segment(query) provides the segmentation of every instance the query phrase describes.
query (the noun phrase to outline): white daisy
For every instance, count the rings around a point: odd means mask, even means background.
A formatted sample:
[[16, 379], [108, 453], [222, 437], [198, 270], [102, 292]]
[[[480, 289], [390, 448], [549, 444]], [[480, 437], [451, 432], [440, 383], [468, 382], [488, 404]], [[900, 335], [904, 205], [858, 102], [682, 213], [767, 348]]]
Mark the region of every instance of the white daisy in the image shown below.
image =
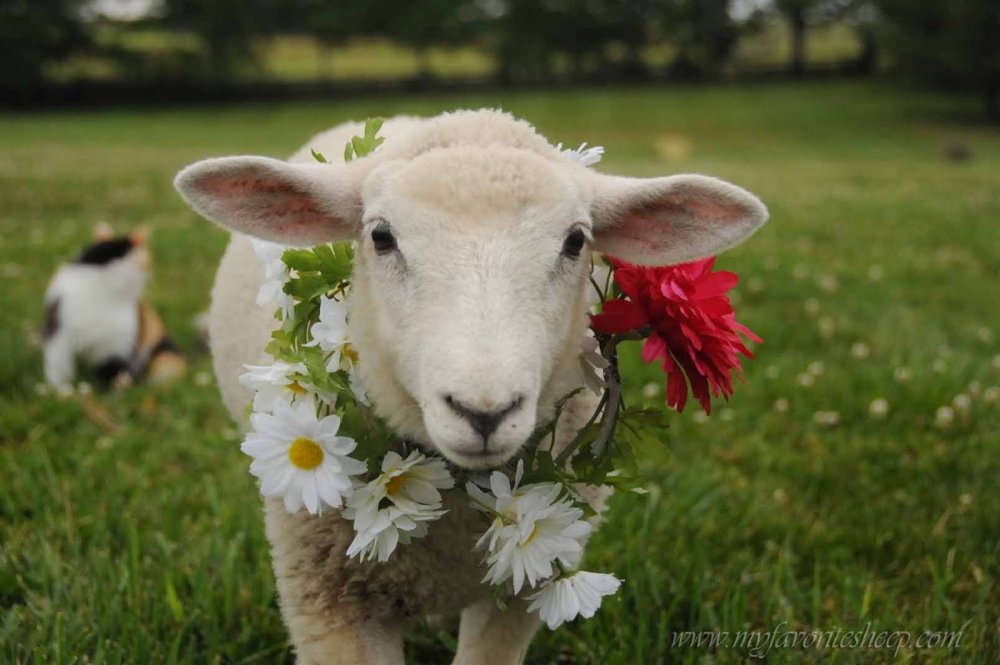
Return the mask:
[[584, 385], [596, 395], [600, 395], [606, 387], [603, 377], [603, 370], [609, 365], [609, 361], [601, 355], [599, 344], [588, 329], [581, 342], [580, 367], [583, 375]]
[[618, 592], [621, 582], [612, 575], [581, 571], [548, 582], [537, 592], [526, 598], [531, 601], [527, 611], [537, 611], [540, 617], [551, 629], [555, 629], [563, 623], [575, 619], [578, 615], [590, 619], [601, 605], [603, 597]]
[[489, 480], [494, 499], [471, 483], [467, 483], [467, 491], [479, 507], [495, 515], [493, 522], [477, 543], [477, 547], [485, 547], [487, 551], [485, 562], [490, 567], [483, 581], [496, 585], [512, 579], [514, 594], [519, 593], [525, 582], [532, 587], [553, 574], [556, 560], [566, 567], [576, 566], [582, 554], [581, 540], [591, 533], [592, 525], [581, 519], [583, 511], [561, 496], [563, 487], [555, 483], [538, 483], [519, 487], [524, 465], [520, 462], [513, 487], [504, 473], [494, 472]]
[[250, 238], [254, 251], [264, 264], [264, 274], [265, 282], [260, 286], [256, 299], [256, 304], [260, 306], [266, 306], [270, 305], [280, 307], [283, 318], [287, 319], [291, 317], [293, 313], [294, 302], [291, 296], [283, 291], [284, 285], [288, 280], [290, 275], [288, 266], [281, 259], [286, 247], [279, 244], [254, 238]]
[[254, 458], [250, 468], [251, 473], [261, 480], [261, 495], [282, 498], [289, 513], [298, 512], [304, 505], [310, 514], [319, 514], [325, 506], [340, 508], [353, 491], [352, 477], [363, 473], [368, 469], [364, 463], [350, 457], [357, 444], [352, 438], [337, 435], [341, 419], [335, 415], [318, 418], [313, 404], [308, 400], [292, 405], [279, 401], [274, 404], [274, 414], [256, 413], [251, 416], [252, 429], [241, 446], [242, 451]]
[[340, 368], [342, 357], [352, 365], [356, 361], [357, 355], [350, 345], [347, 335], [347, 309], [345, 303], [336, 300], [321, 295], [319, 321], [311, 327], [310, 332], [312, 339], [306, 346], [318, 346], [326, 353], [332, 353], [327, 364], [327, 369], [332, 372]]
[[255, 412], [270, 412], [278, 402], [288, 403], [310, 394], [311, 390], [302, 384], [294, 375], [303, 375], [309, 372], [303, 363], [290, 364], [283, 361], [276, 361], [271, 365], [243, 365], [248, 371], [239, 377], [239, 383], [256, 391], [253, 406]]
[[583, 142], [577, 149], [568, 148], [564, 149], [561, 142], [556, 147], [565, 154], [571, 157], [577, 161], [582, 165], [588, 167], [600, 162], [605, 151], [604, 146], [594, 146], [587, 149], [587, 143]]
[[347, 551], [348, 556], [359, 556], [361, 561], [376, 559], [381, 562], [386, 561], [399, 543], [406, 543], [427, 533], [427, 523], [441, 517], [446, 511], [442, 509], [440, 490], [453, 488], [454, 481], [442, 460], [428, 458], [415, 449], [405, 459], [391, 450], [383, 459], [380, 475], [355, 491], [348, 501], [343, 516], [354, 521], [354, 527], [357, 533]]

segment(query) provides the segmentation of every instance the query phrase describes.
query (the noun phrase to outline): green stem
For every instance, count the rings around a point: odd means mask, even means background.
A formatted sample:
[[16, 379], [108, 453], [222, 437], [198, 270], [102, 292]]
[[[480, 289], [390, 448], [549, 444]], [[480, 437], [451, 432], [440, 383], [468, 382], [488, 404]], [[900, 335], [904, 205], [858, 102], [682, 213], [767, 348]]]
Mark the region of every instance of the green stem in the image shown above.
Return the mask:
[[609, 451], [611, 440], [622, 404], [622, 393], [618, 368], [617, 347], [621, 342], [641, 340], [648, 336], [650, 330], [646, 327], [637, 330], [618, 334], [608, 337], [601, 349], [602, 355], [610, 363], [604, 372], [607, 388], [598, 407], [589, 421], [554, 461], [557, 468], [569, 460], [586, 435], [586, 431], [595, 421], [599, 412], [601, 416], [601, 430], [592, 444], [592, 449], [603, 452]]
[[605, 302], [606, 298], [605, 294], [606, 290], [602, 290], [594, 278], [592, 274], [589, 277], [589, 281], [597, 293], [600, 300], [602, 304]]
[[593, 414], [588, 421], [578, 432], [574, 438], [554, 460], [554, 466], [558, 469], [567, 461], [586, 436], [586, 432], [597, 419], [599, 414], [606, 410], [608, 402], [608, 392], [605, 392]]

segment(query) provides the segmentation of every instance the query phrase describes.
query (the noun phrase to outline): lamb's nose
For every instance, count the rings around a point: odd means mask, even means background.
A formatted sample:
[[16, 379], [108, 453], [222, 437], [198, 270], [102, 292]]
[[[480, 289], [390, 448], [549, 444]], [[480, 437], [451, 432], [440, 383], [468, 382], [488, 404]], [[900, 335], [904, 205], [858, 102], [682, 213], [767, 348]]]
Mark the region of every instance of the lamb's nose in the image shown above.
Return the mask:
[[519, 408], [523, 401], [523, 395], [517, 395], [501, 408], [490, 411], [482, 410], [471, 407], [463, 403], [450, 394], [444, 394], [443, 399], [451, 410], [469, 422], [470, 426], [482, 437], [484, 448], [489, 438], [496, 430], [504, 419]]

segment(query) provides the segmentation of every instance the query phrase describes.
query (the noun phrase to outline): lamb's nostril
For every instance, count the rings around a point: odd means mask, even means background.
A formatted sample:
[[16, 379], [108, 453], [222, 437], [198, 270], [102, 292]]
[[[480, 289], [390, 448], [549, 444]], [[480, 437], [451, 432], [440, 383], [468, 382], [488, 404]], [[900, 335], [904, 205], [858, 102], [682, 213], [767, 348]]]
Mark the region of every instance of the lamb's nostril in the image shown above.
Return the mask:
[[479, 410], [468, 406], [457, 400], [450, 394], [446, 394], [442, 397], [451, 410], [468, 421], [471, 427], [482, 437], [484, 448], [490, 436], [494, 433], [505, 418], [519, 408], [523, 402], [523, 395], [517, 395], [502, 408], [490, 411]]

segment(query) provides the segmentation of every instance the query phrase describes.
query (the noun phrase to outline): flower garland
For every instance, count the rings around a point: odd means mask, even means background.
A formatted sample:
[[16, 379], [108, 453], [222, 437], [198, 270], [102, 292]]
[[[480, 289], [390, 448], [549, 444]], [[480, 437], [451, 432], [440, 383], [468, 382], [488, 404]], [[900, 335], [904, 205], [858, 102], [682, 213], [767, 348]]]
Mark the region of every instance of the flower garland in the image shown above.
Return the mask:
[[[740, 336], [762, 341], [736, 320], [726, 293], [738, 282], [735, 273], [713, 270], [713, 258], [676, 266], [647, 268], [609, 258], [611, 271], [603, 285], [590, 278], [601, 299], [601, 313], [592, 316], [592, 330], [581, 343], [580, 362], [585, 386], [559, 400], [553, 420], [534, 433], [511, 468], [513, 479], [503, 470], [465, 482], [464, 490], [473, 507], [484, 514], [484, 531], [474, 547], [483, 552], [484, 582], [492, 586], [498, 603], [525, 590], [529, 606], [552, 629], [579, 616], [592, 617], [605, 596], [616, 593], [621, 582], [612, 575], [577, 570], [594, 511], [579, 493], [582, 485], [603, 485], [638, 491], [633, 448], [662, 427], [660, 410], [639, 409], [624, 405], [616, 346], [626, 340], [645, 340], [641, 355], [646, 362], [660, 360], [667, 377], [667, 403], [681, 412], [690, 390], [709, 414], [711, 395], [728, 398], [733, 392], [732, 374], [741, 375], [739, 356], [752, 357]], [[318, 515], [330, 507], [352, 522], [356, 533], [346, 553], [363, 561], [386, 562], [398, 546], [427, 535], [432, 523], [444, 514], [441, 492], [457, 486], [444, 460], [400, 440], [373, 414], [355, 373], [360, 360], [347, 336], [347, 305], [355, 248], [349, 243], [327, 244], [308, 249], [293, 249], [254, 239], [253, 247], [263, 262], [265, 280], [257, 296], [257, 305], [274, 306], [281, 324], [265, 349], [275, 360], [267, 366], [248, 366], [239, 381], [256, 392], [250, 411], [250, 430], [240, 449], [253, 459], [249, 471], [260, 480], [261, 495], [282, 499], [287, 510]], [[589, 387], [601, 400], [589, 421], [562, 451], [554, 453], [556, 423], [567, 399]], [[345, 146], [345, 161], [371, 153], [382, 143], [381, 120], [369, 120], [362, 137], [355, 137]], [[602, 147], [563, 150], [586, 167], [599, 162], [603, 154]], [[315, 160], [326, 163], [325, 156], [313, 151]]]

